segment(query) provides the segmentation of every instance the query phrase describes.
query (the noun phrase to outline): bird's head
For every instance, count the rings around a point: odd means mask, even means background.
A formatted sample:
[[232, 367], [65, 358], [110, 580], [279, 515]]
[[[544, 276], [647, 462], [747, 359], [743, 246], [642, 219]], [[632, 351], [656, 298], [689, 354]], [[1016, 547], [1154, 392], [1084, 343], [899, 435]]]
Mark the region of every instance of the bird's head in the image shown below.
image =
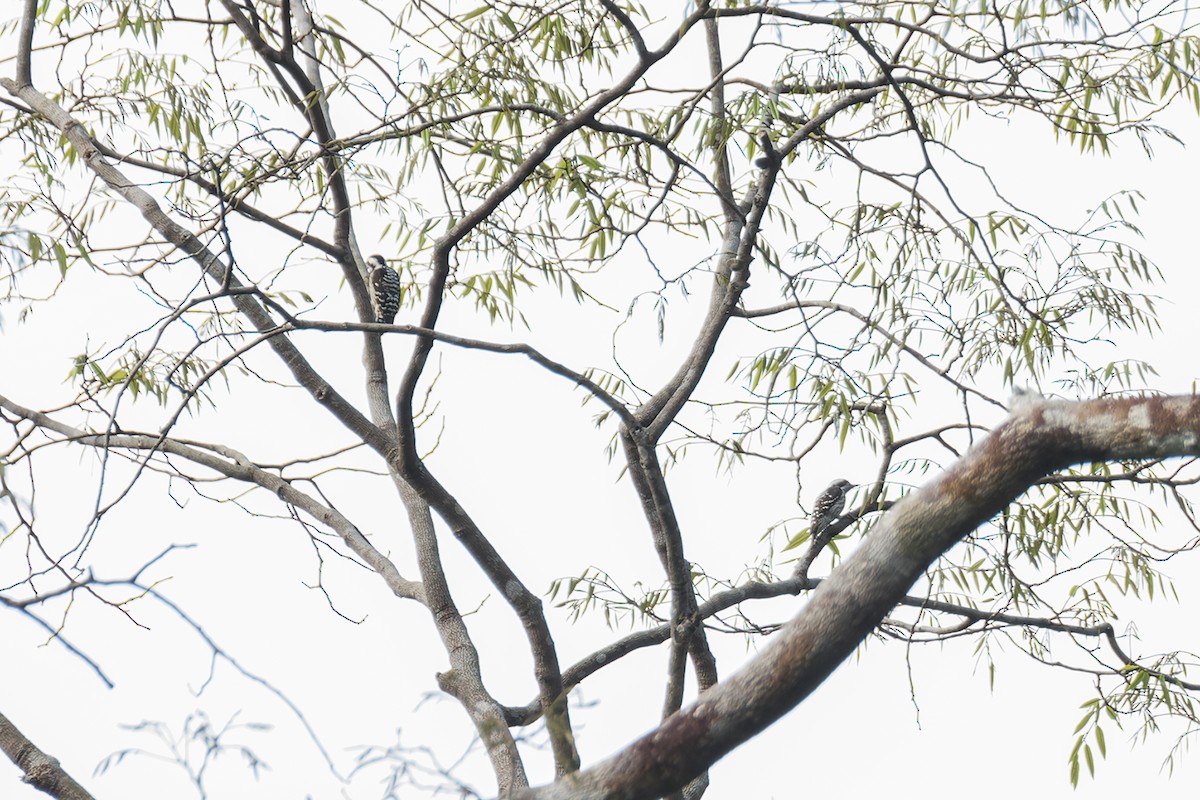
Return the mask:
[[376, 254], [371, 254], [366, 260], [367, 265], [373, 270], [379, 268], [386, 267], [386, 262], [382, 255]]

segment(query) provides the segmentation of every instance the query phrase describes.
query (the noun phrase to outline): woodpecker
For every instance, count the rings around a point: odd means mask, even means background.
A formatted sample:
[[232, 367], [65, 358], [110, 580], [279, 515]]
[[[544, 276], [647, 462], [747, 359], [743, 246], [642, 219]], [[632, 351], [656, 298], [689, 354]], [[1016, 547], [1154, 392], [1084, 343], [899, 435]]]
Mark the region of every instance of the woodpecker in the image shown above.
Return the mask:
[[848, 481], [840, 478], [831, 483], [816, 499], [813, 506], [810, 529], [810, 543], [808, 553], [797, 560], [794, 574], [806, 580], [809, 568], [832, 536], [831, 527], [845, 507], [847, 493], [855, 485]]
[[382, 255], [374, 254], [366, 258], [369, 268], [368, 281], [377, 323], [392, 324], [399, 309], [401, 298], [401, 287], [398, 272], [386, 264]]
[[811, 518], [810, 536], [813, 550], [819, 550], [829, 539], [824, 533], [839, 516], [845, 507], [846, 495], [853, 484], [846, 480], [839, 478], [831, 483], [815, 500]]

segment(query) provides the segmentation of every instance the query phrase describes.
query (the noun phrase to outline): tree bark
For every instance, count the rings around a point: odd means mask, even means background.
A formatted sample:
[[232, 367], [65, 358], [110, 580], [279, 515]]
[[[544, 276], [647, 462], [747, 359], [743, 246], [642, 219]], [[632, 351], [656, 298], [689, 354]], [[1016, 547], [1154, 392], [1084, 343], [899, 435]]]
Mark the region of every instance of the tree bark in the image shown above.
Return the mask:
[[860, 548], [814, 592], [810, 600], [772, 642], [744, 668], [608, 760], [552, 784], [517, 795], [538, 800], [632, 800], [654, 798], [678, 789], [726, 754], [779, 719], [815, 690], [878, 624], [918, 578], [945, 551], [1019, 497], [1034, 481], [1050, 472], [1083, 462], [1200, 455], [1200, 396], [1105, 399], [1081, 402], [1047, 401], [1039, 397], [1019, 396], [1014, 413], [960, 460], [921, 489], [903, 498], [883, 517]]
[[57, 759], [43, 752], [19, 731], [8, 718], [0, 713], [0, 748], [24, 774], [24, 782], [59, 800], [94, 800], [93, 796], [75, 781], [61, 766]]

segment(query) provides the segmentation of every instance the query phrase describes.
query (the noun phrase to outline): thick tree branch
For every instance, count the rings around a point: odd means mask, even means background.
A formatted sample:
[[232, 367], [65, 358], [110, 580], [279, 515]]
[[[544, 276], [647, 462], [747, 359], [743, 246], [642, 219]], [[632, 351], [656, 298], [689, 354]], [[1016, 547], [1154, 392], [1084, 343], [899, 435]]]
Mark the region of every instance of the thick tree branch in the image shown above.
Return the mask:
[[[413, 413], [414, 396], [435, 340], [428, 336], [419, 336], [397, 392], [396, 413], [400, 443], [398, 457], [393, 463], [401, 476], [444, 519], [517, 614], [529, 640], [557, 769], [565, 774], [577, 769], [579, 758], [575, 746], [557, 656], [541, 604], [516, 577], [456, 498], [433, 476], [418, 454]], [[439, 239], [432, 256], [433, 273], [426, 291], [426, 304], [420, 320], [420, 328], [436, 329], [452, 264], [452, 254], [458, 244], [516, 192], [563, 140], [636, 84], [650, 67], [671, 52], [686, 32], [701, 19], [708, 3], [703, 3], [657, 50], [647, 53], [621, 80], [591, 100], [570, 117], [555, 125], [498, 186]]]
[[24, 736], [6, 716], [0, 713], [0, 748], [24, 774], [24, 782], [59, 800], [94, 800], [93, 796], [74, 780], [62, 767], [57, 759], [45, 753]]
[[860, 548], [818, 588], [797, 616], [743, 670], [701, 695], [697, 701], [615, 756], [554, 785], [534, 789], [518, 796], [548, 800], [602, 796], [626, 800], [657, 797], [678, 788], [793, 708], [821, 684], [887, 614], [905, 592], [942, 553], [1017, 498], [1038, 479], [1056, 469], [1091, 461], [1200, 455], [1200, 396], [1173, 396], [1068, 402], [1024, 399], [1009, 418], [963, 458], [918, 491], [905, 497], [881, 520]]
[[[418, 554], [418, 562], [433, 618], [454, 668], [438, 677], [441, 687], [461, 702], [484, 741], [502, 793], [527, 783], [522, 762], [509, 730], [497, 724], [502, 711], [483, 686], [476, 650], [450, 592], [442, 567], [427, 496], [414, 486], [412, 473], [404, 474], [390, 447], [387, 460], [407, 512]], [[335, 242], [344, 250], [340, 263], [348, 284], [352, 287], [360, 320], [374, 320], [372, 306], [353, 255], [351, 209], [342, 162], [336, 159], [333, 146], [334, 131], [315, 64], [310, 59], [311, 42], [302, 43], [301, 49], [311, 69], [305, 70], [296, 62], [290, 38], [286, 38], [278, 52], [268, 46], [251, 23], [227, 0], [222, 0], [256, 50], [269, 62], [282, 64], [294, 81], [305, 90], [304, 111], [322, 145], [322, 158], [335, 206]], [[369, 332], [364, 338], [363, 358], [369, 404], [375, 424], [389, 436], [397, 429], [388, 394], [386, 367], [379, 332]], [[563, 703], [562, 719], [566, 720], [557, 663], [552, 660], [538, 665], [537, 673], [552, 676], [544, 686], [548, 704]], [[559, 764], [573, 770], [578, 764], [569, 732], [569, 721], [560, 726], [567, 734], [552, 735]], [[541, 643], [550, 640], [543, 618], [540, 626], [533, 624], [534, 638]], [[411, 419], [402, 413], [399, 433], [416, 432]], [[510, 584], [519, 585], [510, 570], [499, 587], [503, 593]], [[311, 31], [306, 9], [301, 8], [302, 22]], [[527, 610], [537, 603], [535, 599], [520, 604]], [[411, 413], [412, 394], [404, 409]]]
[[[193, 234], [185, 229], [164, 213], [157, 203], [144, 189], [132, 182], [104, 158], [81, 125], [55, 103], [28, 85], [20, 85], [8, 78], [0, 78], [0, 84], [13, 95], [21, 98], [62, 132], [90, 169], [116, 193], [137, 208], [150, 225], [170, 242], [193, 258], [215, 280], [234, 289], [243, 289], [243, 285], [232, 273], [232, 266], [225, 264]], [[365, 417], [322, 377], [286, 337], [272, 337], [269, 344], [302, 386], [352, 432], [385, 457], [393, 447], [391, 438]], [[259, 331], [264, 333], [275, 328], [276, 324], [257, 301], [246, 293], [233, 293], [230, 299], [239, 312]]]
[[18, 83], [26, 85], [32, 84], [31, 62], [32, 58], [32, 45], [37, 13], [38, 0], [25, 0], [22, 11], [20, 24], [17, 37], [18, 41], [17, 56], [16, 79]]
[[436, 510], [504, 599], [513, 609], [521, 623], [529, 643], [534, 662], [534, 674], [539, 687], [540, 699], [555, 750], [556, 765], [561, 774], [572, 772], [579, 767], [579, 758], [570, 729], [568, 710], [555, 646], [540, 599], [528, 589], [458, 502], [427, 469], [423, 460], [409, 466], [403, 477], [429, 506]]

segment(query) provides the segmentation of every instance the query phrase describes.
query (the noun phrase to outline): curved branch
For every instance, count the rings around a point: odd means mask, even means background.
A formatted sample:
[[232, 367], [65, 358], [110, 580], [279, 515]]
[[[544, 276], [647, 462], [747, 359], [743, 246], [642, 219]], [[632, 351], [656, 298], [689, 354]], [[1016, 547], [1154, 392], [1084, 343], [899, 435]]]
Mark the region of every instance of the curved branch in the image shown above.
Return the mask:
[[1023, 398], [1012, 415], [963, 458], [915, 492], [904, 497], [875, 527], [871, 537], [826, 580], [794, 619], [747, 666], [621, 752], [564, 782], [527, 791], [518, 797], [552, 800], [583, 797], [596, 793], [627, 798], [653, 798], [682, 786], [730, 751], [780, 718], [815, 690], [884, 618], [905, 592], [943, 552], [1012, 502], [1039, 478], [1056, 469], [1091, 461], [1200, 455], [1200, 396], [1184, 396], [1094, 400], [1076, 403]]
[[[558, 771], [572, 773], [579, 765], [555, 647], [539, 600], [522, 584], [453, 495], [432, 475], [417, 451], [413, 401], [435, 340], [429, 335], [419, 335], [397, 391], [396, 416], [400, 447], [391, 463], [403, 479], [442, 517], [518, 616], [530, 642], [543, 709], [548, 718], [548, 729]], [[570, 117], [554, 125], [500, 184], [482, 201], [458, 220], [435, 245], [432, 257], [433, 272], [426, 291], [427, 301], [420, 320], [420, 328], [431, 330], [437, 327], [451, 266], [451, 255], [460, 242], [512, 195], [549, 156], [563, 140], [636, 84], [650, 67], [671, 52], [686, 32], [702, 18], [708, 3], [704, 3], [673, 32], [659, 49], [648, 53], [620, 80], [585, 104]]]
[[[21, 85], [8, 78], [0, 78], [0, 86], [26, 102], [62, 132], [87, 165], [107, 186], [134, 206], [158, 233], [197, 261], [204, 271], [220, 283], [236, 290], [245, 289], [244, 285], [232, 273], [232, 265], [226, 265], [192, 233], [164, 213], [156, 201], [143, 189], [128, 178], [105, 159], [83, 127], [62, 108], [29, 85]], [[353, 433], [379, 453], [386, 456], [393, 447], [392, 438], [369, 420], [325, 380], [286, 337], [272, 337], [270, 345], [301, 386]], [[255, 299], [244, 292], [235, 292], [230, 299], [239, 312], [259, 331], [264, 333], [277, 327], [271, 317]]]
[[[1065, 622], [1053, 617], [1035, 617], [999, 611], [991, 611], [929, 598], [905, 594], [895, 605], [955, 615], [962, 618], [962, 622], [951, 630], [965, 629], [981, 623], [996, 623], [1092, 637], [1104, 637], [1123, 664], [1145, 671], [1187, 689], [1200, 690], [1200, 684], [1193, 684], [1137, 664], [1117, 645], [1111, 624], [1081, 625]], [[818, 587], [829, 578], [809, 578], [797, 573], [790, 578], [769, 582], [751, 581], [715, 594], [698, 607], [696, 614], [701, 622], [749, 600], [793, 596]], [[671, 626], [665, 623], [629, 634], [590, 654], [563, 671], [564, 686], [570, 690], [594, 674], [632, 652], [666, 642], [671, 636]], [[506, 708], [506, 716], [511, 725], [528, 725], [540, 718], [540, 707], [536, 700], [523, 706]], [[900, 624], [892, 620], [881, 620], [883, 624]], [[838, 531], [845, 527], [839, 519]]]
[[499, 343], [459, 336], [415, 325], [302, 320], [289, 316], [289, 321], [282, 327], [291, 330], [301, 330], [396, 333], [425, 337], [458, 348], [503, 354], [524, 355], [553, 374], [566, 378], [582, 388], [610, 409], [623, 422], [630, 425], [635, 419], [627, 406], [586, 375], [550, 358], [534, 347], [526, 343]]
[[122, 448], [137, 450], [156, 450], [181, 457], [229, 478], [257, 485], [273, 493], [281, 500], [302, 510], [337, 533], [351, 550], [377, 572], [397, 597], [425, 602], [421, 584], [404, 578], [393, 563], [370, 543], [352, 522], [335, 509], [320, 503], [307, 494], [296, 489], [291, 482], [256, 465], [242, 453], [222, 445], [186, 443], [152, 434], [122, 433], [118, 434], [89, 432], [62, 423], [45, 414], [23, 407], [0, 394], [0, 407], [29, 421], [48, 431], [52, 431], [74, 442], [99, 449]]

